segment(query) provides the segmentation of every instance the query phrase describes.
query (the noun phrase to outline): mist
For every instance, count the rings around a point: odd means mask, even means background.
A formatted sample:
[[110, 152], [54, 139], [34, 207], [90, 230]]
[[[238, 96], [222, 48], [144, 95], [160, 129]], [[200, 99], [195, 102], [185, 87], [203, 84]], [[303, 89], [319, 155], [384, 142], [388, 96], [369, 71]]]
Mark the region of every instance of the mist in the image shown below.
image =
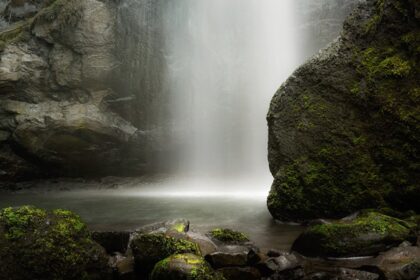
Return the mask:
[[189, 0], [169, 4], [165, 12], [166, 64], [166, 80], [170, 95], [173, 135], [179, 147], [175, 169], [178, 176], [203, 177], [203, 181], [209, 177], [230, 180], [240, 180], [245, 178], [252, 180], [262, 188], [267, 188], [270, 180], [266, 159], [267, 137], [265, 118], [272, 95], [283, 81], [289, 76], [297, 65], [296, 43], [294, 35], [293, 0], [282, 1], [268, 0], [263, 2], [254, 0], [212, 1], [195, 1]]

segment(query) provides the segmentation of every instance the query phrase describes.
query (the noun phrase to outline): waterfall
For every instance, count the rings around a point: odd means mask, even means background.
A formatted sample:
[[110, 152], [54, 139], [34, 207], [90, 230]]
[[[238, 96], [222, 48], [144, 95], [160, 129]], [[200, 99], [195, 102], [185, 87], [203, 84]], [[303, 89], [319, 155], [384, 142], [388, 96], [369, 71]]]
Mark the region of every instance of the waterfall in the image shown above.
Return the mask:
[[266, 180], [268, 186], [271, 177], [267, 167], [267, 128], [265, 118], [271, 98], [276, 90], [292, 72], [297, 65], [293, 15], [293, 0], [181, 0], [167, 5], [165, 26], [167, 73], [167, 87], [171, 96], [172, 124], [179, 149], [176, 163], [179, 174], [206, 177], [244, 178], [260, 180]]

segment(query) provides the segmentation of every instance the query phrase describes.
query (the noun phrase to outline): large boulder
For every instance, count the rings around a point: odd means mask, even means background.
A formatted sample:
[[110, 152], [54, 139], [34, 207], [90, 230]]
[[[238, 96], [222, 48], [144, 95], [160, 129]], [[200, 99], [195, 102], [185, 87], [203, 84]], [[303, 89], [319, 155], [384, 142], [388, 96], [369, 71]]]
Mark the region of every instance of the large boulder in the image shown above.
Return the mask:
[[268, 207], [272, 215], [277, 219], [288, 221], [300, 221], [320, 217], [338, 218], [360, 209], [387, 206], [398, 209], [420, 211], [419, 194], [420, 169], [418, 151], [420, 135], [419, 78], [420, 57], [419, 41], [420, 23], [418, 1], [410, 0], [366, 0], [346, 20], [341, 36], [325, 49], [298, 69], [280, 88], [273, 97], [267, 118], [269, 129], [269, 161], [274, 180], [268, 200]]
[[0, 274], [2, 279], [24, 280], [29, 279], [75, 279], [109, 279], [110, 273], [107, 256], [104, 249], [90, 238], [90, 234], [85, 225], [78, 216], [69, 211], [63, 210], [48, 211], [28, 206], [17, 208], [6, 208], [0, 211]]
[[413, 240], [415, 237], [412, 231], [415, 227], [415, 225], [399, 219], [390, 217], [376, 212], [367, 212], [360, 215], [352, 219], [344, 219], [330, 223], [311, 226], [300, 235], [293, 245], [292, 250], [296, 251], [306, 256], [339, 257], [343, 257], [366, 256], [373, 255], [397, 245], [406, 240]]

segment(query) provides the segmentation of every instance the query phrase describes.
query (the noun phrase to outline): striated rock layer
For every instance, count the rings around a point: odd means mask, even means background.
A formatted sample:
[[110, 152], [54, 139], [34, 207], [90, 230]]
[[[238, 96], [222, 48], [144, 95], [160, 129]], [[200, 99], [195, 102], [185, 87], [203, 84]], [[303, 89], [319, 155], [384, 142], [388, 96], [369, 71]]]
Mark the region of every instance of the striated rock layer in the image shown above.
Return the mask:
[[361, 208], [390, 207], [402, 210], [420, 210], [418, 202], [420, 193], [419, 178], [420, 171], [418, 151], [420, 132], [419, 84], [420, 48], [420, 8], [418, 0], [369, 0], [362, 3], [346, 20], [341, 36], [328, 47], [298, 69], [278, 91], [273, 98], [267, 118], [269, 129], [269, 154], [270, 170], [275, 178], [268, 199], [268, 208], [276, 219], [300, 221], [318, 217], [339, 217]]
[[124, 99], [124, 93], [119, 93], [113, 78], [121, 70], [121, 62], [117, 54], [116, 42], [118, 11], [115, 1], [98, 0], [44, 1], [37, 6], [38, 12], [12, 24], [0, 33], [0, 180], [14, 180], [45, 176], [67, 176], [139, 174], [154, 164], [146, 161], [153, 159], [152, 134], [140, 128], [114, 110], [110, 100]]

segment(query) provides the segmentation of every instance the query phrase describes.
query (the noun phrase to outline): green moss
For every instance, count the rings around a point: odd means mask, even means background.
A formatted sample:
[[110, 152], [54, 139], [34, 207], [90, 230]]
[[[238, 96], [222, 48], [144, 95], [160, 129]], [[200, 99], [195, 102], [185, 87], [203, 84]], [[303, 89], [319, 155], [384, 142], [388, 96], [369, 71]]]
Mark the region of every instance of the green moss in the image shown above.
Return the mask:
[[189, 253], [200, 254], [199, 246], [195, 243], [187, 240], [174, 238], [161, 233], [152, 233], [148, 234], [141, 234], [133, 239], [130, 245], [137, 265], [144, 271], [150, 271], [157, 262], [174, 254]]
[[[290, 137], [295, 137], [301, 146], [279, 147], [281, 135], [270, 135], [270, 149], [278, 162], [271, 163], [275, 178], [267, 203], [272, 216], [282, 220], [302, 220], [323, 217], [337, 218], [363, 208], [392, 207], [403, 211], [411, 209], [420, 212], [419, 160], [420, 118], [420, 95], [419, 76], [420, 68], [418, 20], [413, 16], [413, 2], [380, 0], [373, 2], [374, 8], [370, 18], [361, 21], [364, 15], [356, 13], [349, 19], [342, 46], [337, 56], [327, 63], [309, 64], [297, 72], [299, 82], [290, 81], [290, 94], [276, 100], [278, 104], [285, 103], [269, 114], [275, 119], [282, 114], [297, 134], [286, 132]], [[270, 134], [276, 133], [277, 128], [270, 123]], [[363, 33], [367, 24], [370, 34]], [[370, 11], [370, 2], [365, 11]]]
[[205, 260], [201, 257], [191, 254], [175, 254], [157, 263], [152, 271], [150, 279], [153, 280], [174, 280], [178, 279], [191, 280], [224, 280], [224, 277], [220, 274], [215, 272]]
[[[302, 220], [314, 217], [339, 217], [365, 207], [378, 207], [384, 204], [383, 196], [386, 192], [378, 177], [378, 170], [371, 158], [366, 153], [365, 136], [351, 137], [355, 150], [349, 150], [347, 146], [334, 145], [321, 147], [315, 159], [304, 157], [282, 167], [276, 175], [268, 200], [268, 208], [274, 216], [286, 220]], [[352, 158], [351, 162], [347, 158]]]
[[228, 229], [217, 228], [210, 231], [210, 236], [220, 241], [225, 242], [239, 243], [249, 241], [248, 237], [243, 233], [229, 229]]
[[[386, 56], [388, 53], [392, 53], [394, 49], [389, 49], [384, 51], [371, 47], [362, 52], [362, 58], [361, 63], [363, 67], [367, 73], [367, 77], [372, 80], [373, 79], [385, 77], [394, 77], [401, 78], [406, 76], [410, 74], [411, 70], [410, 62], [404, 59], [399, 55]], [[386, 58], [382, 58], [381, 55], [385, 55]]]
[[[362, 212], [356, 219], [348, 221], [342, 220], [327, 224], [316, 225], [308, 228], [302, 236], [295, 247], [299, 250], [306, 246], [312, 249], [311, 253], [318, 254], [322, 256], [354, 256], [366, 254], [373, 254], [382, 249], [383, 250], [392, 245], [396, 245], [403, 241], [411, 238], [415, 225], [406, 221], [384, 215], [377, 212]], [[300, 245], [306, 243], [303, 247]]]
[[180, 223], [173, 225], [171, 228], [171, 230], [175, 230], [176, 232], [181, 233], [185, 232], [186, 227], [184, 223]]
[[383, 60], [380, 62], [376, 71], [382, 74], [382, 75], [398, 77], [402, 77], [406, 76], [410, 73], [411, 69], [409, 61], [403, 59], [397, 55], [396, 56], [388, 57]]
[[24, 40], [28, 37], [29, 33], [29, 29], [31, 22], [31, 20], [25, 20], [27, 21], [19, 22], [9, 27], [5, 30], [1, 32], [0, 33], [0, 44], [3, 45], [0, 49], [2, 50], [4, 49], [6, 45], [10, 44]]
[[368, 34], [374, 32], [375, 32], [379, 25], [382, 19], [383, 18], [379, 15], [376, 15], [373, 17], [366, 23], [365, 28], [365, 33]]
[[27, 279], [27, 275], [31, 275], [32, 279], [98, 279], [95, 277], [103, 277], [108, 273], [107, 260], [104, 251], [100, 246], [90, 239], [90, 234], [78, 216], [68, 211], [62, 210], [48, 211], [30, 206], [24, 206], [19, 208], [6, 208], [0, 211], [0, 258], [5, 265], [0, 266], [0, 274], [6, 278], [21, 279]]

